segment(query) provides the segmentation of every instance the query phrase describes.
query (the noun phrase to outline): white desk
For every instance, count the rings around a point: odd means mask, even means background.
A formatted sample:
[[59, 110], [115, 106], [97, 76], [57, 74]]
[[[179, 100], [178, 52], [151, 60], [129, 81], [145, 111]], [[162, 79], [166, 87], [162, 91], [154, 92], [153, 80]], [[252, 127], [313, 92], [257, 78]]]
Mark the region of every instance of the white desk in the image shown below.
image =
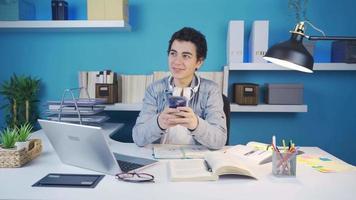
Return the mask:
[[[72, 188], [57, 188], [31, 187], [31, 185], [49, 173], [98, 173], [92, 171], [62, 164], [53, 149], [43, 132], [41, 130], [34, 133], [33, 138], [38, 138], [42, 139], [44, 146], [42, 154], [37, 158], [23, 167], [15, 169], [8, 169], [0, 168], [0, 199], [106, 199], [137, 199], [141, 200], [158, 199], [175, 199], [179, 200], [190, 199], [196, 200], [200, 199], [204, 200], [217, 199], [246, 199], [250, 200], [259, 199], [279, 199], [283, 197], [290, 200], [295, 199], [334, 199], [347, 200], [355, 199], [356, 195], [356, 171], [340, 173], [334, 173], [324, 174], [317, 171], [308, 166], [300, 165], [297, 166], [297, 176], [294, 178], [278, 178], [271, 175], [271, 164], [264, 165], [261, 170], [262, 178], [258, 180], [243, 178], [222, 177], [219, 181], [209, 182], [170, 182], [167, 170], [167, 161], [162, 161], [156, 165], [146, 169], [145, 172], [155, 175], [155, 183], [130, 183], [118, 181], [112, 176], [106, 175], [102, 181], [94, 189]], [[140, 148], [134, 144], [122, 143], [111, 140], [109, 142], [113, 151], [151, 158], [152, 151], [150, 147]], [[317, 147], [305, 147], [301, 149], [307, 153], [328, 154]]]

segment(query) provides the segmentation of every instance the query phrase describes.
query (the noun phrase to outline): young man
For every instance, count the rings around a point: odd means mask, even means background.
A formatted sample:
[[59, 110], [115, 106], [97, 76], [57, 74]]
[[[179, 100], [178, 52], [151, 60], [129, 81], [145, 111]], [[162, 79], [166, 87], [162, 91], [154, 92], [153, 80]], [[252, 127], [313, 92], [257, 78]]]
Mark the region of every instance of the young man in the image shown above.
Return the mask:
[[[168, 62], [171, 75], [153, 83], [147, 88], [143, 102], [143, 107], [133, 129], [133, 140], [139, 146], [144, 146], [151, 143], [180, 144], [201, 144], [212, 149], [220, 149], [225, 145], [227, 136], [226, 124], [226, 120], [223, 108], [222, 94], [217, 84], [212, 81], [201, 78], [194, 73], [201, 67], [206, 57], [207, 51], [207, 46], [205, 36], [198, 31], [192, 28], [183, 28], [173, 34], [169, 42], [168, 53]], [[187, 106], [174, 108], [169, 108], [169, 96], [184, 96], [187, 101]]]

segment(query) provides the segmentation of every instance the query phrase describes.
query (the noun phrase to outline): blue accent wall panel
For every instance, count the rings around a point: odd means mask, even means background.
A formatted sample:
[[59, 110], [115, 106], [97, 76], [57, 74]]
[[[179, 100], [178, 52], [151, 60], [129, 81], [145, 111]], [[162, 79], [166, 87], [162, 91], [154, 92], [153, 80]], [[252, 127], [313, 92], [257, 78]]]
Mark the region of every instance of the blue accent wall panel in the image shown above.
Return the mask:
[[[201, 70], [206, 71], [221, 71], [226, 62], [226, 33], [229, 20], [245, 20], [245, 52], [247, 52], [248, 38], [253, 20], [270, 20], [269, 41], [270, 45], [280, 42], [290, 37], [288, 31], [294, 28], [295, 22], [293, 14], [288, 8], [288, 0], [181, 0], [129, 0], [131, 32], [73, 31], [60, 32], [52, 31], [12, 31], [0, 29], [0, 82], [7, 80], [14, 73], [21, 75], [29, 75], [41, 78], [43, 85], [41, 89], [41, 99], [42, 103], [48, 100], [59, 99], [64, 88], [77, 87], [77, 72], [81, 70], [94, 70], [111, 69], [119, 73], [134, 74], [148, 74], [160, 70], [167, 70], [167, 52], [168, 40], [173, 32], [185, 26], [191, 26], [204, 33], [208, 41], [208, 57]], [[356, 148], [353, 144], [356, 140], [356, 71], [343, 72], [339, 71], [323, 72], [319, 71], [312, 74], [305, 74], [297, 72], [275, 71], [253, 71], [245, 72], [235, 71], [230, 73], [230, 82], [254, 82], [262, 85], [266, 83], [304, 83], [304, 100], [308, 107], [308, 113], [233, 113], [231, 119], [231, 144], [245, 143], [251, 140], [269, 142], [273, 133], [279, 138], [292, 139], [299, 145], [317, 146], [355, 165], [356, 161]], [[309, 2], [307, 14], [308, 19], [328, 35], [347, 35], [356, 36], [356, 13], [354, 9], [356, 5], [355, 0], [346, 0], [336, 3], [332, 0], [314, 0]], [[69, 19], [86, 19], [86, 0], [69, 0]], [[316, 42], [315, 62], [330, 62], [330, 42]], [[36, 6], [36, 17], [41, 20], [49, 20], [51, 16], [50, 1], [33, 1]], [[111, 112], [112, 120], [123, 121], [133, 124], [138, 113]], [[4, 113], [0, 109], [0, 127], [5, 125]], [[306, 32], [311, 35], [320, 35], [309, 26]], [[5, 101], [0, 97], [1, 104]]]

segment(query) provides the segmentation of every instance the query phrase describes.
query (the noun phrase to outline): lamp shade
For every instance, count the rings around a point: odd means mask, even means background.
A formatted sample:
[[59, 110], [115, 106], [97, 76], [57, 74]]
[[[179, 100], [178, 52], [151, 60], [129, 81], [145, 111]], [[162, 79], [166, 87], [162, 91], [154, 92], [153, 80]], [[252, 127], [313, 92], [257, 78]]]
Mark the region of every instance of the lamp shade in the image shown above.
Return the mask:
[[309, 73], [313, 73], [312, 72], [314, 61], [314, 59], [303, 45], [302, 42], [303, 36], [293, 33], [290, 39], [284, 42], [275, 45], [268, 49], [264, 57], [264, 59], [271, 62], [291, 69]]

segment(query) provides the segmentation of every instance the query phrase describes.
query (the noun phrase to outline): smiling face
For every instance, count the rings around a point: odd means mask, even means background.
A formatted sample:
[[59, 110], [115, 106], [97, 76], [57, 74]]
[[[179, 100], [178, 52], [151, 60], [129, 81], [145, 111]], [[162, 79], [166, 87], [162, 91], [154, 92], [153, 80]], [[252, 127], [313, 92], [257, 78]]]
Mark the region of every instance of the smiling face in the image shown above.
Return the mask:
[[170, 71], [174, 79], [174, 84], [179, 87], [188, 87], [191, 82], [194, 76], [196, 69], [199, 69], [203, 62], [203, 60], [197, 58], [197, 54], [196, 47], [193, 43], [188, 41], [174, 40], [169, 51], [168, 58], [168, 62]]

